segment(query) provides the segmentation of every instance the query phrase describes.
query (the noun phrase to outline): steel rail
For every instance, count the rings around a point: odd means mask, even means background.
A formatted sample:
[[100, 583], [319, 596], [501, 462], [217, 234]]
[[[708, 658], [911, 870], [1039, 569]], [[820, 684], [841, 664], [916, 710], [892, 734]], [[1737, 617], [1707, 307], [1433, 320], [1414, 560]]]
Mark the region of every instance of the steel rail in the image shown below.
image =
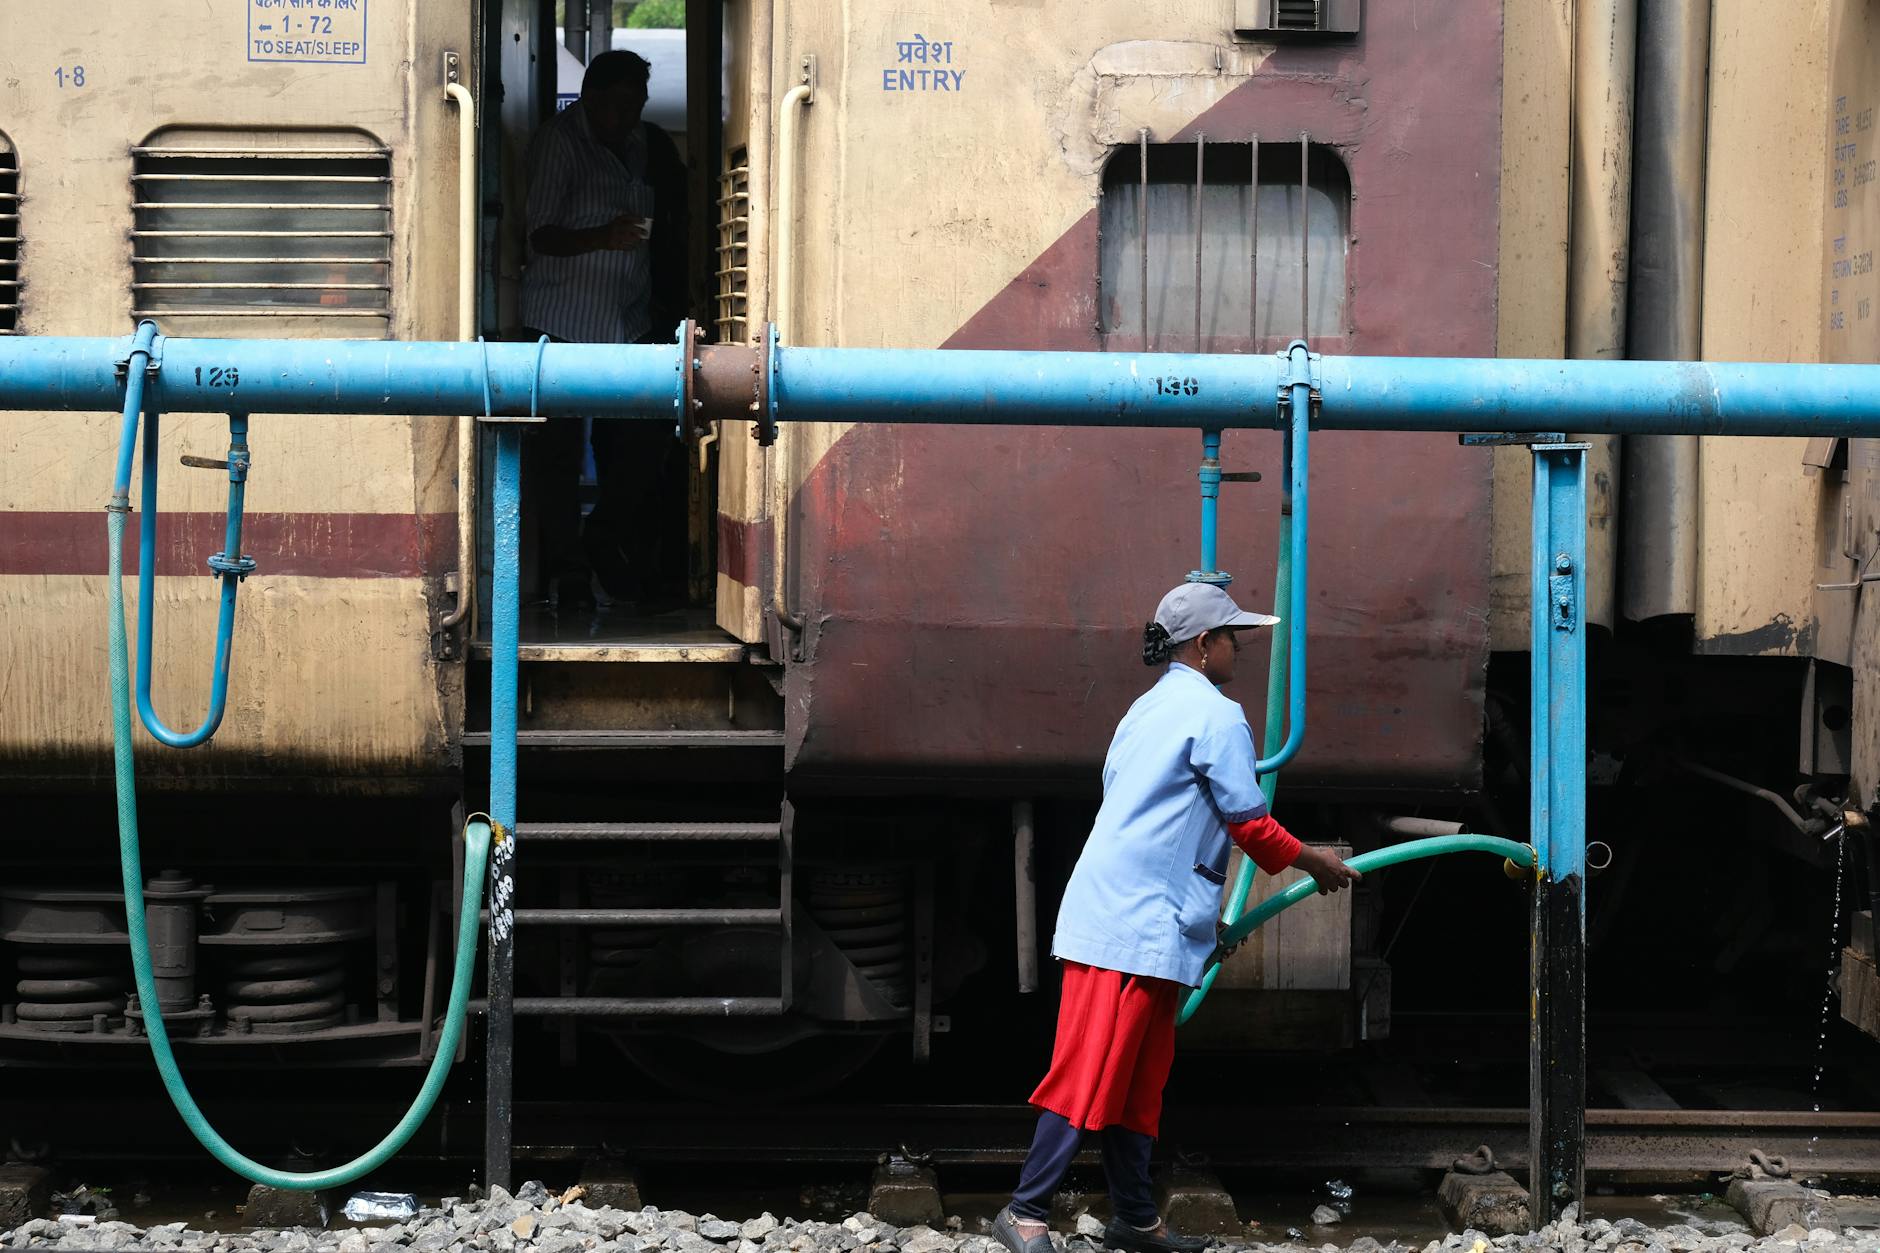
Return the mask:
[[[905, 1145], [930, 1154], [935, 1165], [1012, 1165], [1021, 1160], [1035, 1124], [1036, 1110], [1015, 1104], [748, 1107], [732, 1120], [720, 1110], [691, 1104], [521, 1100], [515, 1103], [515, 1157], [535, 1161], [576, 1160], [597, 1154], [603, 1144], [675, 1163], [872, 1164], [880, 1152]], [[1165, 1112], [1164, 1139], [1172, 1150], [1206, 1153], [1212, 1164], [1290, 1173], [1369, 1167], [1442, 1172], [1457, 1155], [1486, 1142], [1506, 1168], [1525, 1170], [1528, 1111], [1519, 1108], [1220, 1106], [1175, 1102]], [[1588, 1179], [1616, 1185], [1651, 1186], [1709, 1183], [1740, 1164], [1752, 1146], [1789, 1157], [1807, 1177], [1840, 1183], [1880, 1182], [1880, 1112], [1592, 1109], [1587, 1112]], [[232, 1133], [258, 1141], [286, 1126], [339, 1125], [376, 1116], [383, 1104], [365, 1095], [349, 1100], [293, 1100], [257, 1104], [216, 1100]], [[122, 1118], [93, 1143], [62, 1139], [60, 1152], [71, 1159], [199, 1159], [200, 1151], [180, 1125], [162, 1118]], [[477, 1102], [446, 1102], [416, 1134], [401, 1157], [437, 1161], [475, 1160], [482, 1152], [483, 1111]], [[8, 1107], [21, 1131], [70, 1125], [82, 1108], [68, 1097], [13, 1097]]]

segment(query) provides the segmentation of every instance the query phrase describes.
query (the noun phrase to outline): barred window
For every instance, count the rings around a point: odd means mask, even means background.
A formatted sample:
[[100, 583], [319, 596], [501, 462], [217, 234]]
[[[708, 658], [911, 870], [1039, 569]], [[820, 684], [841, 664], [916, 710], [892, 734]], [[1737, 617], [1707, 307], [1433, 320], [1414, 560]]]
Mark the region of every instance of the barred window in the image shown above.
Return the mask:
[[[1143, 347], [1145, 234], [1149, 344], [1157, 351], [1240, 351], [1296, 337], [1305, 329], [1313, 339], [1345, 335], [1351, 186], [1345, 167], [1333, 151], [1317, 144], [1310, 147], [1303, 190], [1300, 143], [1259, 143], [1256, 194], [1255, 145], [1207, 140], [1202, 143], [1148, 144], [1146, 180], [1139, 146], [1120, 148], [1105, 167], [1100, 215], [1099, 318], [1107, 346], [1130, 350]], [[1302, 278], [1310, 290], [1302, 315]]]
[[718, 201], [718, 237], [716, 276], [717, 310], [715, 320], [718, 342], [741, 343], [748, 339], [748, 247], [750, 202], [748, 156], [746, 149], [738, 148], [728, 156], [726, 170], [721, 175]]
[[21, 247], [19, 177], [17, 152], [4, 134], [0, 134], [0, 335], [17, 332], [20, 309], [20, 259]]
[[135, 316], [161, 316], [170, 327], [186, 319], [270, 316], [305, 319], [297, 333], [358, 337], [390, 333], [392, 239], [390, 154], [365, 135], [347, 131], [301, 132], [164, 131], [133, 150], [133, 302]]

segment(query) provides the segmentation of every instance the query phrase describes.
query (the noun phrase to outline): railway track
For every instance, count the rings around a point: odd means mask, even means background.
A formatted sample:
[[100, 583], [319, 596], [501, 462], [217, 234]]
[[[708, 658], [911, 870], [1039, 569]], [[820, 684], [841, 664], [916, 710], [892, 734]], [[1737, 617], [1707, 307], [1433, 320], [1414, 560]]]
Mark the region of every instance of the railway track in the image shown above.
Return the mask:
[[[569, 1100], [517, 1103], [514, 1151], [519, 1162], [568, 1162], [611, 1154], [645, 1162], [810, 1165], [872, 1165], [881, 1153], [906, 1151], [941, 1167], [1015, 1164], [1022, 1159], [1035, 1116], [1028, 1106], [1014, 1104], [740, 1107]], [[1503, 1164], [1519, 1173], [1527, 1159], [1527, 1112], [1514, 1108], [1223, 1106], [1173, 1106], [1165, 1117], [1163, 1143], [1167, 1151], [1202, 1156], [1215, 1165], [1282, 1174], [1403, 1169], [1437, 1172], [1478, 1144], [1488, 1144]], [[1709, 1185], [1744, 1161], [1752, 1148], [1787, 1157], [1800, 1176], [1853, 1185], [1880, 1185], [1880, 1112], [1601, 1109], [1588, 1112], [1587, 1166], [1590, 1180], [1625, 1187]], [[44, 1141], [61, 1160], [189, 1160], [202, 1154], [166, 1107], [113, 1114], [110, 1137], [80, 1136], [73, 1129], [85, 1103], [68, 1095], [60, 1099], [28, 1098], [10, 1102], [6, 1129], [24, 1142]], [[373, 1133], [386, 1114], [384, 1105], [353, 1100], [285, 1101], [269, 1096], [211, 1112], [238, 1145], [278, 1144], [282, 1126], [308, 1129], [296, 1139], [302, 1150], [344, 1152]], [[481, 1105], [460, 1101], [441, 1105], [404, 1154], [405, 1160], [473, 1164], [481, 1161], [483, 1123]]]

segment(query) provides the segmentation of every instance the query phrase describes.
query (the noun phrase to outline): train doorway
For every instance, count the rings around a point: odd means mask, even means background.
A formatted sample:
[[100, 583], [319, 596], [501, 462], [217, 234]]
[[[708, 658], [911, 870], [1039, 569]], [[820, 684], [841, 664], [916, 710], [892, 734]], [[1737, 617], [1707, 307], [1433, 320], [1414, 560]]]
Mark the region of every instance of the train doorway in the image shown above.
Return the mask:
[[[598, 338], [577, 325], [541, 326], [543, 302], [528, 299], [542, 221], [530, 225], [532, 180], [545, 182], [544, 166], [529, 157], [539, 135], [568, 128], [589, 64], [604, 53], [627, 52], [648, 65], [646, 97], [636, 132], [621, 140], [621, 158], [645, 189], [652, 229], [637, 251], [650, 298], [625, 331], [627, 342], [669, 342], [687, 317], [698, 323], [708, 341], [718, 337], [720, 202], [731, 49], [718, 0], [487, 0], [484, 74], [482, 323], [491, 339]], [[744, 648], [717, 625], [719, 451], [714, 432], [611, 424], [596, 434], [590, 422], [581, 433], [532, 431], [525, 447], [523, 644], [543, 660], [730, 659]], [[487, 648], [491, 558], [488, 492], [480, 492], [479, 645]], [[482, 452], [482, 482], [491, 482], [494, 460], [487, 445]], [[553, 216], [537, 186], [533, 213]], [[578, 255], [550, 263], [580, 269], [586, 262]], [[579, 169], [568, 182], [578, 186], [589, 173]]]

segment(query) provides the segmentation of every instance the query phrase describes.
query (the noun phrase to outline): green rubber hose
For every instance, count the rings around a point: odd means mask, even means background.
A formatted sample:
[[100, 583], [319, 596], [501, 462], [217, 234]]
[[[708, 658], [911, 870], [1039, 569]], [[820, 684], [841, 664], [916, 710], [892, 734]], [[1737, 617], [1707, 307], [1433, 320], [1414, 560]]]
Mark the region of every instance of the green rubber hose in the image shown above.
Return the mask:
[[[1285, 732], [1285, 715], [1288, 704], [1287, 680], [1290, 649], [1290, 629], [1279, 629], [1271, 635], [1264, 730], [1260, 743], [1269, 747], [1281, 743]], [[1274, 606], [1290, 605], [1292, 577], [1291, 562], [1293, 517], [1290, 500], [1282, 504], [1276, 562]], [[1222, 920], [1229, 927], [1242, 917], [1258, 871], [1252, 859], [1242, 855]], [[1186, 1023], [1202, 1005], [1220, 972], [1218, 963], [1209, 967], [1200, 985], [1189, 992], [1178, 1014], [1178, 1025]], [[1258, 777], [1258, 785], [1270, 808], [1276, 801], [1279, 776], [1277, 769]]]
[[209, 1123], [189, 1091], [175, 1061], [160, 1008], [146, 928], [132, 745], [132, 718], [124, 602], [122, 549], [129, 505], [115, 502], [109, 513], [109, 652], [116, 790], [123, 885], [135, 983], [152, 1054], [164, 1086], [191, 1133], [220, 1162], [248, 1180], [281, 1189], [314, 1190], [351, 1183], [390, 1160], [426, 1119], [440, 1094], [459, 1043], [465, 1019], [477, 948], [482, 890], [492, 839], [489, 823], [479, 819], [466, 824], [463, 895], [449, 1004], [432, 1062], [417, 1097], [398, 1124], [376, 1146], [346, 1164], [322, 1171], [295, 1173], [268, 1168], [236, 1151]]
[[[1362, 873], [1420, 859], [1466, 852], [1479, 852], [1499, 855], [1518, 869], [1531, 869], [1535, 863], [1535, 853], [1531, 846], [1502, 838], [1475, 834], [1460, 834], [1409, 841], [1353, 857], [1347, 864]], [[1255, 929], [1282, 911], [1318, 893], [1318, 884], [1308, 876], [1260, 903], [1226, 929], [1204, 975], [1205, 980], [1217, 969], [1225, 953], [1240, 943]]]

